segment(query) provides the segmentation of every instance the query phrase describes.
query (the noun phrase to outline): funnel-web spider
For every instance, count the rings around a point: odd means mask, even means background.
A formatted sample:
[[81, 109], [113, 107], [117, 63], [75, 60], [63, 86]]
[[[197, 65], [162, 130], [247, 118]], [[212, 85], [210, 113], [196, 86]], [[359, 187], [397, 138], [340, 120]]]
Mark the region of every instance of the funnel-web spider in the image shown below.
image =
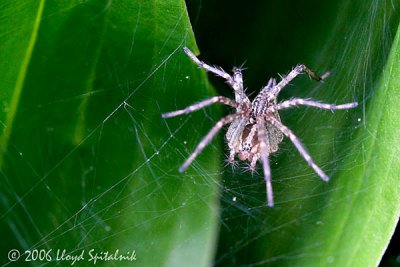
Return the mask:
[[253, 101], [249, 100], [244, 91], [241, 68], [234, 68], [232, 76], [221, 68], [208, 65], [197, 58], [186, 46], [184, 51], [198, 66], [223, 78], [234, 89], [235, 100], [220, 96], [215, 96], [192, 105], [180, 110], [169, 112], [162, 115], [163, 119], [193, 112], [215, 103], [219, 103], [230, 106], [236, 109], [235, 113], [226, 116], [219, 120], [203, 139], [179, 169], [180, 173], [185, 171], [192, 162], [201, 152], [223, 126], [230, 124], [225, 136], [230, 151], [229, 162], [234, 165], [235, 154], [241, 160], [249, 160], [251, 170], [255, 169], [257, 161], [261, 158], [265, 180], [268, 206], [274, 206], [269, 159], [269, 155], [277, 151], [284, 135], [289, 138], [310, 167], [321, 177], [323, 181], [328, 181], [329, 177], [315, 163], [297, 136], [281, 122], [278, 111], [298, 106], [307, 106], [330, 110], [350, 109], [358, 106], [357, 102], [338, 105], [321, 103], [314, 100], [296, 98], [277, 103], [277, 96], [281, 90], [300, 74], [306, 73], [312, 78], [318, 81], [322, 81], [330, 75], [329, 71], [321, 77], [302, 64], [297, 65], [292, 71], [277, 84], [276, 79], [271, 78], [266, 86], [262, 88], [260, 92]]

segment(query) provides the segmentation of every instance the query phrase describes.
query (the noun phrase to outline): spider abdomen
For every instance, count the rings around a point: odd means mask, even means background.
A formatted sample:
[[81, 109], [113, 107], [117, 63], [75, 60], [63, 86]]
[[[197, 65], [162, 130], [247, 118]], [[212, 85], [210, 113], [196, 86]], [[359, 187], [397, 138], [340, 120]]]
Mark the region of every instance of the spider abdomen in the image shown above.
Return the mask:
[[240, 138], [241, 142], [239, 145], [237, 153], [240, 160], [247, 160], [251, 162], [254, 158], [255, 157], [259, 158], [260, 149], [259, 146], [257, 128], [256, 124], [252, 123], [247, 125], [246, 126], [242, 132]]

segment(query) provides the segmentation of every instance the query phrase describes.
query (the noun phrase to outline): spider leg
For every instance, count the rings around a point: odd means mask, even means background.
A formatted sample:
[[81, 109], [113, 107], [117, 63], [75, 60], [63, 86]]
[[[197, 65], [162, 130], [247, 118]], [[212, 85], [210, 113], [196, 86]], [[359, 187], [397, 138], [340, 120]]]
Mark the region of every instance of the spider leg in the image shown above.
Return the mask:
[[202, 61], [196, 57], [192, 51], [191, 51], [186, 47], [182, 48], [186, 54], [200, 67], [221, 77], [225, 79], [230, 86], [234, 89], [235, 93], [235, 99], [237, 103], [244, 103], [242, 102], [250, 103], [250, 101], [244, 92], [243, 82], [241, 69], [239, 68], [234, 68], [233, 71], [233, 76], [229, 75], [226, 71], [219, 67], [214, 67], [207, 64]]
[[234, 165], [235, 163], [235, 152], [236, 154], [235, 150], [231, 150], [230, 152], [229, 159], [230, 160], [228, 160], [231, 165]]
[[270, 92], [276, 97], [283, 88], [295, 78], [300, 74], [304, 73], [305, 72], [312, 78], [318, 81], [322, 81], [327, 78], [330, 74], [330, 72], [324, 73], [321, 77], [319, 76], [304, 65], [303, 64], [299, 64], [285, 77], [273, 88]]
[[313, 168], [316, 173], [320, 176], [322, 180], [327, 181], [329, 180], [329, 177], [316, 165], [307, 151], [297, 136], [295, 136], [291, 130], [276, 119], [272, 116], [267, 116], [264, 118], [277, 128], [286, 136], [290, 139], [299, 152], [301, 156], [305, 159], [309, 166]]
[[320, 109], [335, 110], [347, 109], [354, 108], [358, 106], [357, 102], [348, 103], [339, 105], [321, 103], [317, 101], [304, 99], [295, 98], [290, 100], [289, 100], [279, 103], [276, 105], [272, 107], [272, 112], [302, 105], [303, 106], [308, 106], [315, 107]]
[[228, 80], [228, 82], [234, 90], [235, 94], [235, 100], [238, 104], [245, 103], [250, 103], [250, 101], [248, 97], [246, 95], [244, 91], [243, 80], [241, 69], [236, 67], [234, 68], [233, 69], [233, 81], [231, 84]]
[[253, 173], [255, 171], [257, 162], [259, 160], [260, 156], [256, 154], [254, 155], [253, 156], [250, 163], [250, 169]]
[[178, 110], [162, 114], [162, 118], [169, 118], [184, 114], [187, 114], [198, 110], [215, 103], [219, 103], [223, 104], [228, 105], [235, 108], [237, 107], [237, 104], [232, 100], [228, 98], [221, 96], [217, 96], [210, 98], [194, 104], [187, 107], [181, 110]]
[[270, 78], [267, 85], [265, 87], [272, 89], [272, 88], [276, 86], [276, 79], [272, 78]]
[[269, 145], [266, 141], [266, 137], [265, 126], [264, 122], [262, 119], [258, 119], [257, 122], [258, 138], [260, 145], [260, 153], [261, 159], [263, 166], [264, 175], [266, 186], [266, 190], [268, 206], [272, 207], [274, 204], [273, 197], [273, 193], [271, 179], [271, 173], [269, 161]]
[[263, 87], [259, 94], [256, 97], [253, 101], [252, 104], [254, 112], [254, 115], [258, 116], [264, 113], [265, 106], [267, 106], [267, 103], [270, 98], [271, 100], [271, 93], [270, 95], [271, 90], [276, 87], [276, 79], [272, 78], [270, 78], [267, 85]]
[[234, 153], [232, 157], [232, 153], [230, 153], [230, 156], [228, 160], [227, 158], [227, 163], [231, 166], [232, 170], [233, 170], [238, 167], [238, 162], [234, 160]]
[[186, 47], [183, 48], [183, 49], [186, 54], [200, 67], [221, 77], [227, 80], [229, 84], [232, 84], [234, 82], [232, 77], [224, 70], [221, 68], [217, 67], [213, 67], [205, 63], [197, 58], [193, 52]]
[[242, 116], [243, 113], [237, 113], [226, 116], [218, 121], [202, 140], [200, 142], [197, 146], [192, 154], [190, 155], [179, 169], [179, 172], [184, 172], [187, 168], [192, 162], [202, 151], [223, 126], [231, 122], [237, 118], [237, 117]]

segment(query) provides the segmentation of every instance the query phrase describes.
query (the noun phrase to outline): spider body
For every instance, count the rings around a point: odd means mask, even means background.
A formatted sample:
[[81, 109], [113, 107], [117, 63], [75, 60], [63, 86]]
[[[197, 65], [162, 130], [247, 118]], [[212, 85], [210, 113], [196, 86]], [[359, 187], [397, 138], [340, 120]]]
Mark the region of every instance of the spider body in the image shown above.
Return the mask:
[[[275, 117], [276, 120], [281, 121], [278, 112], [270, 112], [267, 108], [276, 104], [276, 99], [269, 97], [268, 99], [268, 92], [276, 86], [276, 80], [271, 78], [263, 93], [260, 93], [252, 102], [248, 101], [238, 105], [237, 112], [244, 111], [245, 115], [237, 119], [231, 123], [225, 136], [230, 150], [229, 162], [233, 165], [235, 156], [237, 153], [239, 159], [249, 161], [251, 170], [254, 171], [261, 154], [257, 128], [256, 118], [263, 114], [269, 115]], [[267, 153], [271, 154], [277, 151], [283, 139], [283, 134], [271, 124], [266, 125], [266, 143], [268, 143], [267, 149], [268, 147]], [[235, 68], [234, 72], [238, 70]]]
[[234, 165], [236, 154], [240, 160], [249, 161], [251, 170], [255, 170], [257, 162], [261, 160], [263, 166], [264, 176], [266, 184], [267, 202], [270, 207], [274, 205], [269, 162], [269, 156], [278, 150], [284, 136], [289, 138], [310, 167], [325, 181], [329, 180], [328, 176], [316, 165], [307, 151], [300, 141], [292, 132], [289, 128], [282, 124], [278, 111], [284, 109], [300, 106], [306, 106], [315, 107], [321, 109], [332, 110], [349, 109], [358, 106], [357, 102], [338, 105], [321, 103], [313, 100], [303, 99], [296, 98], [278, 103], [276, 99], [280, 91], [292, 80], [300, 74], [306, 73], [312, 78], [318, 81], [324, 80], [330, 73], [328, 72], [320, 77], [312, 71], [302, 64], [298, 65], [284, 77], [279, 83], [272, 77], [268, 83], [260, 92], [253, 101], [249, 100], [244, 91], [242, 73], [240, 68], [233, 68], [233, 75], [229, 74], [221, 68], [208, 65], [197, 58], [186, 46], [183, 51], [200, 67], [225, 79], [234, 91], [235, 97], [235, 101], [222, 96], [216, 96], [192, 105], [180, 110], [169, 112], [162, 115], [163, 119], [193, 112], [215, 103], [219, 103], [224, 104], [236, 109], [235, 113], [226, 116], [218, 121], [215, 125], [200, 142], [193, 153], [189, 156], [179, 169], [182, 173], [201, 152], [223, 126], [229, 124], [230, 125], [225, 136], [228, 147], [230, 151], [229, 156], [229, 162]]

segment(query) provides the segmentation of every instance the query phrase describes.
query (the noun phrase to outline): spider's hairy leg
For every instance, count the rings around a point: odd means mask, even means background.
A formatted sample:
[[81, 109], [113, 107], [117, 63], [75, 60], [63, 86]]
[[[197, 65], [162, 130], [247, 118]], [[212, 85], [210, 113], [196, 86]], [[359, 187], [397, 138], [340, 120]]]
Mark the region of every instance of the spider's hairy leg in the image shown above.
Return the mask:
[[249, 99], [246, 95], [244, 91], [243, 78], [242, 74], [242, 70], [240, 68], [234, 67], [233, 70], [233, 83], [230, 83], [231, 86], [234, 90], [235, 95], [235, 99], [236, 103], [240, 104], [244, 103], [248, 103], [249, 105], [250, 101]]
[[233, 70], [233, 79], [235, 83], [240, 84], [242, 88], [240, 89], [243, 90], [243, 80], [242, 69], [237, 67], [234, 67]]
[[242, 73], [240, 68], [233, 68], [233, 76], [229, 75], [226, 71], [219, 67], [209, 65], [205, 63], [196, 57], [193, 52], [186, 47], [182, 48], [186, 54], [200, 67], [221, 77], [225, 79], [230, 86], [234, 89], [235, 95], [235, 100], [238, 104], [245, 103], [250, 103], [250, 101], [244, 92]]
[[289, 100], [279, 103], [276, 105], [271, 107], [271, 112], [274, 112], [280, 110], [298, 106], [308, 106], [315, 107], [320, 109], [333, 110], [337, 110], [354, 108], [358, 106], [358, 103], [356, 102], [349, 103], [337, 105], [335, 104], [329, 104], [323, 103], [313, 100], [296, 98]]
[[253, 112], [256, 116], [263, 114], [265, 111], [265, 107], [269, 105], [267, 104], [270, 99], [271, 95], [270, 92], [276, 85], [276, 79], [272, 78], [270, 78], [267, 85], [263, 87], [259, 94], [256, 97], [252, 102]]
[[319, 76], [318, 75], [303, 64], [299, 64], [301, 65], [298, 65], [294, 68], [296, 69], [301, 73], [305, 72], [312, 78], [318, 81], [322, 81], [322, 80], [327, 78], [330, 74], [330, 72], [329, 71], [322, 75], [321, 77]]
[[272, 78], [270, 78], [266, 87], [271, 89], [275, 87], [276, 85], [276, 79]]
[[181, 110], [178, 110], [162, 114], [162, 118], [169, 118], [174, 117], [180, 115], [187, 114], [198, 110], [215, 103], [219, 103], [227, 105], [236, 108], [237, 104], [232, 100], [228, 98], [221, 96], [216, 96], [211, 98], [210, 98], [194, 104], [187, 107]]
[[183, 48], [183, 49], [186, 54], [200, 67], [221, 77], [227, 80], [229, 84], [233, 84], [233, 78], [225, 71], [221, 68], [217, 67], [213, 67], [205, 63], [197, 58], [193, 52], [186, 47]]
[[230, 151], [229, 156], [229, 162], [232, 166], [236, 166], [238, 164], [235, 160], [235, 156], [239, 149], [242, 143], [242, 135], [245, 128], [248, 122], [248, 119], [243, 116], [232, 121], [225, 135], [225, 138]]
[[257, 154], [253, 155], [253, 156], [250, 163], [250, 169], [253, 173], [255, 171], [257, 162], [259, 160], [260, 156], [261, 155], [256, 155]]
[[316, 173], [320, 176], [322, 180], [327, 181], [329, 180], [329, 177], [316, 165], [307, 151], [303, 145], [300, 141], [297, 136], [295, 136], [291, 130], [287, 127], [285, 126], [275, 118], [272, 116], [267, 116], [264, 118], [268, 121], [278, 129], [287, 137], [290, 139], [299, 152], [301, 156], [305, 159], [308, 165], [313, 168]]
[[230, 153], [229, 158], [229, 162], [231, 165], [235, 165], [235, 152], [236, 154], [235, 150], [231, 150]]
[[230, 154], [229, 158], [226, 160], [227, 164], [229, 164], [231, 166], [232, 170], [236, 169], [238, 166], [238, 162], [234, 160], [235, 151], [231, 151]]
[[299, 75], [305, 72], [312, 78], [318, 81], [322, 81], [327, 78], [330, 74], [330, 72], [324, 73], [321, 77], [307, 67], [303, 64], [299, 64], [291, 71], [289, 73], [286, 77], [283, 77], [281, 81], [271, 90], [271, 93], [276, 97], [283, 88]]
[[265, 98], [267, 97], [267, 93], [271, 91], [276, 85], [276, 79], [272, 78], [270, 78], [266, 86], [263, 87], [260, 92], [257, 96], [256, 98], [261, 98], [261, 97]]
[[260, 144], [260, 154], [263, 167], [265, 183], [266, 183], [266, 191], [268, 206], [273, 207], [274, 203], [273, 198], [273, 193], [271, 179], [271, 172], [269, 162], [269, 145], [266, 138], [265, 126], [264, 122], [262, 118], [258, 118], [257, 120], [257, 124], [258, 140]]
[[237, 113], [226, 116], [218, 121], [202, 140], [200, 142], [192, 154], [190, 155], [179, 169], [180, 172], [184, 172], [187, 168], [192, 162], [202, 151], [223, 126], [231, 122], [242, 115], [242, 113]]

